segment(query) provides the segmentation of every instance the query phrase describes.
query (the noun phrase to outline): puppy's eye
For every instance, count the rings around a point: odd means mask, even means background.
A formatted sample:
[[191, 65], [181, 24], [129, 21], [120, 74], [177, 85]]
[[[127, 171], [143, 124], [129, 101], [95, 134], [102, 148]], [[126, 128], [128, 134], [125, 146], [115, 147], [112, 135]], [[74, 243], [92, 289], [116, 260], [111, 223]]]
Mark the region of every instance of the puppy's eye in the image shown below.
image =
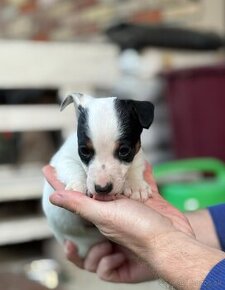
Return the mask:
[[94, 150], [93, 149], [86, 146], [81, 146], [79, 149], [80, 154], [84, 156], [85, 157], [90, 157], [94, 154]]
[[131, 152], [131, 147], [130, 147], [126, 145], [121, 145], [118, 152], [120, 158], [126, 158]]

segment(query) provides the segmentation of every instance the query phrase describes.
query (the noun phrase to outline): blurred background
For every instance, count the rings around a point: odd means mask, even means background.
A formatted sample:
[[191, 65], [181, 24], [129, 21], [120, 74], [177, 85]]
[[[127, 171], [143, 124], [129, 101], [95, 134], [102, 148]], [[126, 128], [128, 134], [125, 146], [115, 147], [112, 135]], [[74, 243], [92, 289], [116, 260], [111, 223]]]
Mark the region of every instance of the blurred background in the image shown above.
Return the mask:
[[[136, 285], [115, 285], [101, 281], [93, 274], [81, 271], [66, 261], [63, 250], [54, 240], [41, 210], [41, 200], [43, 181], [41, 170], [66, 137], [75, 129], [76, 124], [73, 106], [68, 107], [63, 113], [59, 113], [59, 104], [63, 97], [70, 91], [89, 93], [96, 96], [116, 96], [141, 100], [151, 100], [155, 105], [155, 121], [150, 130], [143, 133], [142, 142], [147, 160], [152, 163], [155, 176], [160, 186], [160, 191], [164, 197], [182, 211], [194, 210], [214, 204], [225, 202], [225, 113], [225, 4], [224, 0], [89, 0], [2, 0], [0, 4], [0, 261], [0, 289], [36, 290], [53, 289], [63, 290], [78, 289], [136, 289]], [[166, 286], [159, 282], [138, 284], [138, 289], [165, 289]]]

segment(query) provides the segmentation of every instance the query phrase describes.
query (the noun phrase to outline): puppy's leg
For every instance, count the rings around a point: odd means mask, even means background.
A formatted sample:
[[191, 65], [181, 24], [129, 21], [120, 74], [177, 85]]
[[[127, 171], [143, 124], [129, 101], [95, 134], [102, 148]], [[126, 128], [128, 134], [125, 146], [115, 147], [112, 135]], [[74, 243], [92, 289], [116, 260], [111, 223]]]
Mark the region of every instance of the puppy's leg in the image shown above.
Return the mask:
[[86, 178], [87, 180], [86, 174], [84, 170], [79, 163], [74, 162], [74, 160], [65, 160], [64, 159], [63, 164], [57, 166], [58, 178], [62, 181], [63, 181], [65, 185], [65, 189], [68, 190], [78, 191], [83, 193], [86, 194], [87, 187], [86, 184]]
[[67, 190], [72, 190], [81, 192], [86, 193], [86, 174], [83, 167], [82, 167], [80, 159], [78, 155], [77, 142], [77, 135], [73, 134], [68, 138], [59, 150], [53, 157], [50, 163], [53, 167], [54, 166], [57, 174], [57, 178], [63, 183], [64, 183]]
[[[90, 226], [90, 224], [79, 216], [64, 209], [54, 205], [50, 202], [49, 197], [55, 190], [46, 182], [45, 182], [43, 198], [43, 208], [49, 224], [57, 240], [63, 245], [64, 241], [67, 240], [74, 242], [78, 247], [80, 256], [84, 257], [90, 248], [92, 246], [98, 242], [102, 241], [103, 237], [95, 227]], [[57, 153], [55, 154], [50, 163], [56, 169], [57, 178], [64, 183], [67, 189], [86, 193], [86, 173], [77, 154], [77, 147], [76, 136], [74, 135], [69, 137]]]
[[68, 190], [78, 191], [83, 193], [86, 194], [86, 174], [84, 170], [79, 161], [74, 158], [70, 156], [65, 156], [62, 154], [57, 153], [53, 158], [50, 163], [55, 169], [56, 170], [57, 178], [65, 185], [65, 189]]
[[152, 191], [150, 185], [144, 180], [144, 176], [145, 164], [143, 157], [142, 152], [139, 152], [134, 161], [130, 169], [129, 169], [125, 184], [124, 191], [124, 195], [132, 199], [137, 200], [146, 201], [152, 195]]

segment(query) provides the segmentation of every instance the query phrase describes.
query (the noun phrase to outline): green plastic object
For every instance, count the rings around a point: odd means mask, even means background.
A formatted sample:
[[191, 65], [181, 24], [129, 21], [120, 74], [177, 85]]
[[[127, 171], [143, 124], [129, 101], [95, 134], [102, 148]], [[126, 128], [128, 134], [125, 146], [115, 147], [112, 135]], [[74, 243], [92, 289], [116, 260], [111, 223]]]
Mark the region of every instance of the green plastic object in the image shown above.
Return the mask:
[[[165, 199], [181, 211], [188, 211], [195, 210], [221, 203], [225, 203], [225, 164], [221, 161], [211, 158], [197, 158], [195, 159], [190, 159], [174, 161], [158, 165], [153, 168], [154, 175], [159, 185], [160, 192]], [[181, 176], [180, 180], [176, 181], [171, 181], [171, 176], [174, 177]], [[185, 180], [187, 176], [191, 177], [189, 181]], [[191, 174], [195, 177], [192, 181]], [[184, 180], [182, 182], [182, 176]]]

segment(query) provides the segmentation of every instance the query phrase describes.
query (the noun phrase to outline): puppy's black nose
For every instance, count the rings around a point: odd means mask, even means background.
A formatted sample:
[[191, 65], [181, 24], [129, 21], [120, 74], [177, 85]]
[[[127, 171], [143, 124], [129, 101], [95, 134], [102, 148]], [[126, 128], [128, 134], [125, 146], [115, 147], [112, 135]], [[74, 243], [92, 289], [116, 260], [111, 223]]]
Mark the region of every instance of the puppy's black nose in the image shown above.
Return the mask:
[[96, 193], [103, 194], [107, 194], [111, 192], [113, 188], [113, 184], [111, 183], [107, 183], [106, 186], [103, 187], [99, 185], [95, 184], [95, 189]]

